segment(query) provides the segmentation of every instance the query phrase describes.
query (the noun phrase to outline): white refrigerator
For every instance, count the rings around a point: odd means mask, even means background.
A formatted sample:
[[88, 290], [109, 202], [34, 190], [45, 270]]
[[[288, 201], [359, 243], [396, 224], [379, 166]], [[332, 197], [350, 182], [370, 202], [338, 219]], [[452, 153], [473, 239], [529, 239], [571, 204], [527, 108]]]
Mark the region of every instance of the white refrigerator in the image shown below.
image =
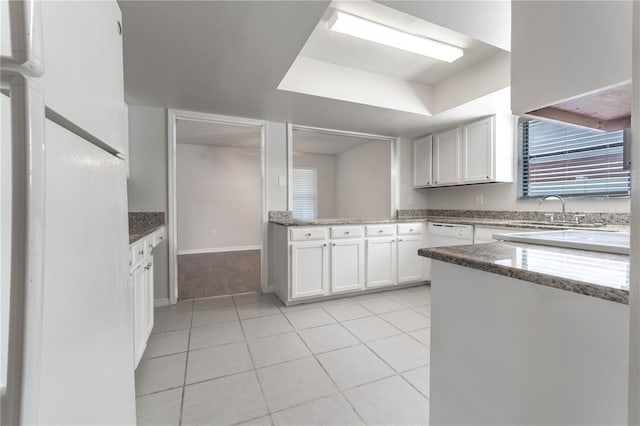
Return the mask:
[[132, 313], [128, 277], [128, 229], [126, 189], [126, 120], [122, 86], [121, 29], [119, 9], [115, 1], [83, 2], [2, 1], [2, 69], [0, 174], [1, 200], [0, 235], [0, 277], [2, 281], [2, 424], [135, 424], [135, 405]]

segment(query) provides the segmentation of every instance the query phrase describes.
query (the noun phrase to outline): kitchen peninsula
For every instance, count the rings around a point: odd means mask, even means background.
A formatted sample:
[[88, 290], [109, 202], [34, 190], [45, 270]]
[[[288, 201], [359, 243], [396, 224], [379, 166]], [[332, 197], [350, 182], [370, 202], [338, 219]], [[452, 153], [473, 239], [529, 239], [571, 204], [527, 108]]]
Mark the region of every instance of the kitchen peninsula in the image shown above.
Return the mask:
[[432, 259], [431, 418], [432, 424], [600, 424], [626, 424], [627, 400], [629, 309], [629, 256], [511, 242], [502, 242], [469, 246], [420, 249], [419, 254]]

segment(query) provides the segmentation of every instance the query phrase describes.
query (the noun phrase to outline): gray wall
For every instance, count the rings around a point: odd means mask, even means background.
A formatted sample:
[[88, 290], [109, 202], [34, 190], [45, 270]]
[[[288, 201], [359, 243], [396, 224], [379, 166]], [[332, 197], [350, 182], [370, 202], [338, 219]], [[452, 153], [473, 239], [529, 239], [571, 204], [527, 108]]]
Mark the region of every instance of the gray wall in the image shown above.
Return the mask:
[[176, 148], [177, 219], [178, 253], [183, 250], [196, 250], [231, 247], [260, 245], [262, 240], [261, 167], [261, 152], [241, 148], [184, 144], [179, 143]]
[[[128, 181], [128, 189], [129, 211], [158, 211], [167, 212], [167, 130], [166, 109], [141, 106], [129, 106], [129, 147], [130, 177]], [[284, 123], [266, 122], [266, 132], [265, 155], [268, 162], [265, 172], [266, 182], [266, 210], [287, 210], [287, 189], [286, 180], [282, 186], [278, 178], [287, 176], [287, 129]], [[155, 299], [168, 298], [168, 248], [166, 243], [162, 243], [155, 251]], [[263, 229], [263, 256], [266, 254], [266, 225]], [[266, 270], [262, 272], [266, 275]]]
[[[129, 163], [130, 175], [127, 183], [128, 193], [129, 211], [146, 212], [167, 212], [167, 137], [166, 110], [157, 108], [129, 106]], [[154, 251], [154, 299], [164, 299], [169, 297], [168, 286], [168, 243], [161, 243]]]
[[343, 152], [338, 155], [336, 166], [336, 213], [338, 217], [359, 218], [389, 218], [391, 213], [390, 175], [391, 171], [390, 142], [382, 140], [375, 140]]
[[336, 218], [336, 155], [312, 154], [294, 152], [292, 161], [294, 167], [308, 167], [317, 169], [318, 175], [318, 218]]

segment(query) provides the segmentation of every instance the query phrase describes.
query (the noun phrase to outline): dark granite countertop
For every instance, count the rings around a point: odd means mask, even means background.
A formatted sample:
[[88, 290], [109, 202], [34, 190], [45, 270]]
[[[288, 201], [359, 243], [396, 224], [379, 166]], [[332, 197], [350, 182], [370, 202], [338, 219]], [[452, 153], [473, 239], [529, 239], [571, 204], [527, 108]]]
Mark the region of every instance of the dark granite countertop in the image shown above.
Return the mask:
[[629, 304], [630, 267], [629, 256], [588, 251], [517, 243], [499, 242], [495, 243], [419, 249], [418, 255], [441, 261], [560, 289], [619, 303]]
[[426, 216], [416, 217], [365, 219], [339, 218], [331, 219], [301, 220], [285, 217], [270, 220], [271, 223], [288, 227], [305, 226], [357, 225], [397, 223], [416, 222], [424, 221], [441, 223], [473, 225], [525, 229], [550, 230], [575, 229], [584, 229], [606, 231], [629, 231], [629, 225], [608, 225], [600, 227], [564, 227], [556, 225], [548, 225], [541, 223], [530, 223], [526, 220], [495, 219], [483, 218], [461, 217]]
[[132, 244], [157, 230], [166, 224], [164, 212], [129, 212], [129, 244]]

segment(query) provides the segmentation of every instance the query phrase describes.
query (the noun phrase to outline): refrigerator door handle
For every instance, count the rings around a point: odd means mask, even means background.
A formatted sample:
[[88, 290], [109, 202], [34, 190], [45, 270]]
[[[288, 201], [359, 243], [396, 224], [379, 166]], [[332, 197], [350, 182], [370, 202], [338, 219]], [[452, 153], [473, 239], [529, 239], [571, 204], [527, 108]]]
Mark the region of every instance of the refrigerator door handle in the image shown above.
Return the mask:
[[7, 382], [6, 393], [3, 397], [2, 424], [37, 424], [38, 403], [42, 342], [42, 318], [43, 308], [45, 205], [45, 189], [44, 98], [36, 81], [17, 74], [12, 77], [10, 97], [11, 107], [11, 194], [10, 199], [11, 247], [9, 263], [10, 275], [10, 294], [9, 331], [7, 353]]
[[44, 70], [42, 22], [41, 5], [39, 0], [19, 0], [8, 2], [9, 15], [8, 20], [10, 25], [11, 39], [11, 56], [1, 55], [2, 71], [8, 71], [22, 74], [29, 77], [40, 77], [44, 74]]

